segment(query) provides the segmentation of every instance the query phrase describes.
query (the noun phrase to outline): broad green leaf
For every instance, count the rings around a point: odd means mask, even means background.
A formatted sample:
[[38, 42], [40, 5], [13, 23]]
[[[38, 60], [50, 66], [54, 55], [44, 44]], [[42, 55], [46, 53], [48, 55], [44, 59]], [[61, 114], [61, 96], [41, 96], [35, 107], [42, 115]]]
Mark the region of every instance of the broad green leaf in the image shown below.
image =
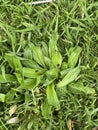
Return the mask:
[[14, 71], [21, 72], [22, 72], [22, 66], [19, 58], [13, 54], [11, 53], [6, 53], [5, 55], [5, 59], [9, 64], [11, 67], [12, 68], [16, 70]]
[[50, 69], [54, 67], [53, 63], [52, 63], [51, 59], [45, 56], [44, 55], [44, 60], [47, 67], [50, 68]]
[[21, 83], [21, 85], [17, 88], [20, 89], [32, 89], [36, 87], [36, 83], [37, 79], [25, 79], [23, 83]]
[[13, 57], [13, 62], [15, 69], [16, 72], [21, 72], [22, 74], [22, 66], [20, 61], [18, 57], [14, 56], [16, 57]]
[[24, 58], [26, 58], [32, 60], [32, 53], [29, 47], [26, 47], [24, 50]]
[[44, 61], [44, 56], [40, 47], [38, 46], [34, 46], [33, 44], [31, 45], [30, 45], [33, 55], [33, 59], [39, 64], [44, 67], [46, 67]]
[[48, 85], [46, 91], [47, 96], [47, 100], [50, 105], [54, 106], [59, 109], [60, 107], [60, 106], [57, 95], [56, 93], [54, 84], [50, 84], [52, 85]]
[[24, 66], [28, 68], [39, 69], [40, 71], [44, 71], [44, 69], [38, 65], [35, 61], [27, 59], [22, 59], [21, 61]]
[[13, 59], [13, 55], [10, 53], [5, 53], [5, 56], [4, 57], [5, 59], [9, 64], [12, 69], [16, 68], [14, 66]]
[[56, 78], [57, 80], [59, 71], [57, 68], [52, 68], [54, 69], [51, 69], [45, 72], [46, 78], [45, 82], [42, 84], [45, 86], [50, 84], [54, 82]]
[[80, 68], [78, 67], [75, 68], [70, 70], [62, 80], [63, 81], [60, 81], [57, 85], [57, 87], [62, 87], [67, 85], [76, 79], [78, 75], [80, 72]]
[[51, 70], [46, 71], [45, 75], [46, 75], [48, 79], [58, 78], [58, 74], [59, 70], [56, 68], [52, 68], [54, 69], [49, 69]]
[[19, 83], [22, 83], [23, 79], [23, 76], [19, 73], [14, 73]]
[[70, 48], [68, 56], [68, 66], [73, 68], [73, 66], [74, 68], [76, 64], [77, 64], [79, 56], [81, 52], [81, 47], [77, 46], [76, 47]]
[[53, 53], [52, 52], [52, 57], [51, 58], [54, 65], [54, 66], [59, 68], [61, 66], [63, 58], [62, 60], [62, 56], [59, 51], [55, 51], [55, 49]]
[[64, 62], [62, 62], [61, 69], [62, 71], [68, 68], [68, 63]]
[[1, 73], [0, 76], [0, 83], [4, 83], [16, 81], [16, 77], [12, 75], [8, 74], [5, 74], [5, 79], [2, 75]]
[[59, 77], [64, 78], [65, 75], [69, 72], [70, 72], [71, 68], [68, 68], [62, 71], [60, 71], [61, 76]]
[[6, 95], [2, 93], [0, 93], [0, 102], [5, 102], [5, 97]]
[[23, 76], [25, 77], [32, 78], [36, 78], [41, 75], [41, 74], [40, 70], [37, 70], [29, 68], [24, 67], [23, 70]]
[[89, 86], [84, 86], [82, 82], [79, 81], [76, 83], [69, 84], [68, 89], [70, 91], [75, 94], [94, 94], [95, 92], [94, 88], [88, 87]]
[[42, 106], [42, 115], [46, 118], [48, 118], [51, 113], [51, 106], [46, 99]]

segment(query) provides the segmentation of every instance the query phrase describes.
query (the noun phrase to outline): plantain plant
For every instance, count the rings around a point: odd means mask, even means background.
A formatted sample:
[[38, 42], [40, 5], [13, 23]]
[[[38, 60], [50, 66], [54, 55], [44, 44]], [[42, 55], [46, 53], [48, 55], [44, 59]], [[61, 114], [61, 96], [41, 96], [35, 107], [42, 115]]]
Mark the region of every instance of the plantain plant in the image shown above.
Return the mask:
[[[19, 83], [18, 84], [18, 88], [17, 86], [16, 91], [20, 91], [24, 89], [27, 90], [33, 90], [37, 87], [41, 86], [41, 87], [45, 88], [46, 99], [42, 105], [42, 115], [47, 118], [51, 113], [52, 111], [51, 112], [52, 107], [55, 107], [58, 111], [60, 108], [60, 101], [57, 94], [56, 90], [62, 88], [62, 89], [75, 94], [80, 94], [78, 93], [87, 94], [94, 94], [95, 92], [93, 88], [89, 88], [89, 86], [85, 86], [82, 80], [81, 79], [81, 69], [83, 72], [83, 67], [80, 66], [79, 57], [80, 54], [82, 49], [78, 46], [72, 47], [68, 50], [67, 51], [67, 57], [62, 56], [57, 46], [58, 37], [58, 33], [54, 31], [54, 32], [50, 39], [49, 44], [45, 44], [44, 42], [39, 45], [35, 45], [31, 43], [28, 44], [25, 48], [23, 52], [23, 56], [18, 56], [14, 53], [5, 53], [4, 59], [9, 64], [13, 74], [6, 74], [3, 70], [1, 75], [0, 73], [0, 83], [15, 82]], [[6, 101], [6, 95], [5, 95], [1, 93], [1, 99], [0, 99], [2, 102]]]

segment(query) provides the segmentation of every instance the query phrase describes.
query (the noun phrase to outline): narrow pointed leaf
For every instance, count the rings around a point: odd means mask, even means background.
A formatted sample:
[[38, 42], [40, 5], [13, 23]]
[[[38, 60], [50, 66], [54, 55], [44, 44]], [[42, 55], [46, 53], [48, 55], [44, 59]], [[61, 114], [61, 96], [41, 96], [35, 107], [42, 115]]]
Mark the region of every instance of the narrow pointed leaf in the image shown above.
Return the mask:
[[8, 74], [5, 74], [5, 79], [2, 75], [1, 73], [0, 76], [0, 83], [4, 83], [16, 81], [16, 77], [12, 75]]
[[2, 93], [0, 93], [0, 102], [5, 102], [5, 97], [6, 95]]
[[47, 96], [47, 100], [49, 104], [58, 108], [58, 110], [60, 106], [59, 103], [58, 99], [54, 86], [55, 88], [54, 84], [50, 84], [52, 85], [48, 85], [46, 90]]
[[80, 72], [80, 68], [78, 67], [75, 68], [70, 70], [62, 80], [63, 81], [60, 81], [57, 85], [57, 87], [62, 87], [67, 85], [76, 79], [76, 78]]
[[49, 42], [49, 54], [50, 58], [52, 58], [52, 54], [53, 52], [58, 50], [57, 47], [58, 35], [57, 31], [56, 33], [55, 31], [52, 35], [52, 36]]
[[45, 67], [44, 58], [44, 56], [40, 47], [38, 46], [31, 45], [33, 46], [30, 45], [33, 55], [33, 59], [39, 64], [44, 67]]
[[74, 47], [69, 50], [68, 62], [68, 66], [73, 68], [73, 66], [74, 68], [76, 64], [77, 64], [79, 56], [81, 51], [81, 47], [77, 46], [78, 47]]
[[33, 69], [24, 67], [23, 70], [23, 76], [25, 77], [32, 78], [36, 78], [41, 75], [41, 72], [38, 70]]
[[84, 86], [83, 83], [78, 81], [77, 83], [73, 83], [68, 86], [68, 88], [72, 93], [77, 94], [87, 94], [85, 95], [90, 94], [94, 94], [95, 92], [94, 88], [88, 87], [89, 86]]
[[36, 81], [38, 80], [34, 79], [28, 79], [24, 80], [24, 82], [17, 88], [20, 89], [32, 89], [36, 87]]
[[47, 71], [45, 72], [47, 73], [45, 73], [48, 79], [49, 79], [57, 78], [58, 76], [58, 72], [60, 71], [56, 68], [52, 68], [54, 69], [51, 69]]
[[51, 106], [46, 99], [42, 106], [42, 115], [46, 118], [48, 118], [51, 113]]
[[13, 54], [11, 53], [6, 53], [5, 56], [5, 60], [8, 62], [11, 67], [12, 68], [16, 70], [14, 71], [22, 72], [22, 66], [19, 58]]
[[4, 59], [5, 57], [5, 59], [9, 64], [12, 69], [16, 68], [14, 67], [13, 58], [12, 54], [8, 53], [5, 53]]
[[55, 51], [55, 49], [53, 53], [52, 52], [52, 57], [51, 58], [53, 63], [55, 67], [60, 67], [62, 62], [62, 56], [59, 51]]

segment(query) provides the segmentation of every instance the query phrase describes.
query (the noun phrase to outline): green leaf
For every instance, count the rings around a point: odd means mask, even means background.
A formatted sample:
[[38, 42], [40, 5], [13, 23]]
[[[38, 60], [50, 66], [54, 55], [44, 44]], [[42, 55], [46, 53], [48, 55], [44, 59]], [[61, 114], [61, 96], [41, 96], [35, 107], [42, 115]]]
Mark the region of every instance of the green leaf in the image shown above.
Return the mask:
[[57, 87], [62, 87], [67, 85], [76, 79], [78, 75], [80, 72], [80, 68], [78, 67], [75, 68], [70, 70], [62, 80], [63, 81], [60, 81], [57, 85]]
[[68, 68], [62, 71], [60, 71], [61, 76], [59, 77], [64, 78], [65, 75], [69, 72], [70, 72], [71, 68]]
[[38, 30], [38, 27], [37, 26], [26, 22], [24, 22], [20, 23], [26, 27], [24, 29], [14, 30], [17, 32], [25, 32], [29, 31]]
[[21, 85], [17, 88], [20, 89], [32, 89], [36, 87], [36, 85], [37, 79], [25, 79], [23, 83], [21, 83]]
[[13, 55], [10, 53], [5, 53], [5, 56], [4, 57], [5, 59], [9, 64], [12, 69], [16, 68], [14, 66], [13, 59]]
[[47, 100], [50, 105], [54, 106], [59, 109], [60, 107], [60, 106], [56, 92], [54, 86], [55, 88], [54, 84], [50, 84], [52, 85], [48, 85], [46, 91], [47, 96]]
[[39, 66], [35, 61], [23, 58], [21, 61], [24, 66], [28, 68], [38, 69], [43, 71], [44, 69]]
[[24, 50], [24, 58], [26, 58], [32, 60], [32, 53], [29, 47], [26, 47]]
[[62, 62], [61, 69], [62, 71], [68, 68], [68, 63], [64, 62]]
[[54, 69], [51, 69], [45, 72], [46, 78], [46, 79], [43, 84], [45, 86], [51, 84], [54, 80], [58, 78], [58, 74], [59, 70], [56, 68], [52, 68]]
[[46, 118], [48, 118], [51, 113], [51, 106], [46, 99], [42, 106], [42, 115]]
[[80, 81], [76, 82], [78, 83], [73, 83], [68, 86], [68, 90], [72, 92], [74, 94], [87, 94], [85, 95], [90, 94], [94, 94], [95, 92], [94, 88], [91, 88], [87, 86], [84, 86], [82, 82]]
[[5, 74], [5, 79], [1, 73], [0, 75], [0, 83], [4, 83], [16, 81], [16, 77], [12, 75], [8, 74]]
[[17, 72], [21, 72], [22, 74], [22, 66], [20, 61], [18, 57], [14, 56], [16, 57], [13, 57], [13, 61], [16, 73]]
[[5, 96], [7, 95], [0, 93], [0, 102], [5, 102]]
[[81, 47], [77, 46], [76, 47], [70, 48], [68, 56], [68, 66], [73, 68], [73, 66], [74, 68], [76, 64], [77, 64], [79, 56], [81, 52]]
[[19, 73], [14, 73], [19, 83], [22, 83], [23, 79], [22, 75]]
[[46, 71], [45, 75], [46, 75], [48, 79], [58, 78], [58, 74], [59, 70], [56, 68], [52, 68], [54, 69], [49, 69], [51, 70]]
[[62, 60], [62, 56], [59, 51], [55, 51], [55, 49], [53, 53], [52, 52], [52, 57], [51, 58], [54, 65], [54, 66], [59, 68], [61, 66], [63, 58]]
[[42, 52], [44, 55], [44, 56], [48, 57], [49, 56], [48, 47], [46, 43], [42, 42], [40, 47], [42, 51]]
[[1, 69], [2, 75], [6, 81], [5, 72], [5, 66], [1, 66]]
[[44, 56], [40, 47], [38, 46], [34, 46], [33, 44], [31, 45], [30, 45], [33, 55], [33, 59], [39, 64], [44, 67], [46, 67], [44, 61]]
[[37, 70], [29, 68], [24, 67], [23, 70], [23, 76], [25, 77], [32, 78], [36, 78], [41, 75], [42, 71], [41, 73], [40, 70]]
[[16, 39], [15, 32], [13, 30], [15, 29], [7, 24], [3, 23], [0, 22], [0, 28], [2, 28], [8, 36], [8, 38], [10, 42], [9, 42], [11, 45], [13, 52], [15, 52], [15, 47]]
[[11, 67], [12, 68], [16, 70], [14, 71], [21, 72], [22, 72], [22, 66], [19, 58], [12, 53], [6, 53], [5, 55], [5, 59], [9, 64]]
[[57, 47], [58, 35], [58, 33], [56, 32], [54, 32], [51, 37], [49, 43], [49, 54], [50, 58], [52, 58], [52, 54], [53, 52], [58, 50]]
[[44, 60], [47, 67], [50, 68], [50, 69], [54, 67], [53, 63], [52, 63], [51, 59], [45, 56], [44, 55]]

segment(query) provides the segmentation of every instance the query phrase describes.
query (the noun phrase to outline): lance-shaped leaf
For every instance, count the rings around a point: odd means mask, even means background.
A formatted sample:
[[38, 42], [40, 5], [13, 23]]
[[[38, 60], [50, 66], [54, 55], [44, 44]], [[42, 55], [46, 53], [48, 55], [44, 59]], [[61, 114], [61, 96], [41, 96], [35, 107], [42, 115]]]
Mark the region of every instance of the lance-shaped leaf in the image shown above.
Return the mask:
[[0, 102], [5, 102], [5, 97], [6, 95], [2, 93], [0, 93]]
[[80, 72], [80, 68], [78, 67], [75, 68], [70, 70], [62, 80], [63, 81], [60, 81], [57, 85], [57, 87], [62, 87], [67, 85], [76, 79], [76, 78]]
[[5, 56], [4, 57], [5, 59], [9, 64], [12, 69], [16, 68], [14, 66], [13, 59], [13, 55], [10, 53], [5, 53]]
[[53, 52], [58, 50], [57, 47], [58, 35], [57, 31], [56, 33], [55, 31], [52, 35], [52, 36], [49, 42], [49, 54], [50, 58], [52, 58], [52, 54]]
[[1, 73], [0, 76], [0, 83], [4, 83], [16, 81], [16, 77], [10, 74], [5, 74], [5, 78]]
[[74, 68], [76, 64], [77, 64], [79, 56], [81, 51], [81, 47], [77, 46], [76, 47], [70, 48], [68, 56], [68, 66], [73, 68], [73, 66]]
[[51, 69], [47, 71], [45, 72], [47, 73], [45, 73], [48, 79], [58, 78], [58, 74], [59, 70], [56, 68], [52, 68], [54, 69]]
[[13, 54], [11, 53], [6, 53], [5, 56], [5, 60], [8, 62], [11, 67], [12, 68], [16, 70], [14, 71], [22, 72], [22, 66], [19, 58]]
[[22, 83], [23, 79], [22, 75], [19, 73], [14, 73], [19, 83]]
[[25, 79], [23, 83], [21, 83], [21, 85], [17, 88], [20, 89], [32, 89], [36, 87], [36, 85], [37, 79], [26, 79], [26, 81]]
[[38, 46], [30, 45], [33, 55], [33, 59], [39, 64], [44, 67], [45, 67], [44, 58], [44, 56], [40, 47]]
[[34, 60], [31, 60], [23, 58], [22, 57], [21, 61], [24, 67], [36, 69], [38, 69], [42, 71], [44, 71], [44, 69], [37, 64]]
[[55, 51], [55, 49], [53, 53], [52, 52], [52, 57], [51, 58], [53, 63], [55, 67], [60, 67], [62, 62], [62, 56], [59, 51]]
[[24, 67], [23, 70], [23, 76], [25, 77], [32, 78], [36, 78], [42, 74], [43, 73], [39, 70], [37, 70], [29, 68]]
[[42, 115], [46, 118], [48, 118], [51, 113], [51, 106], [46, 99], [42, 106]]
[[54, 84], [51, 84], [47, 86], [46, 92], [47, 96], [47, 100], [50, 105], [54, 106], [59, 109], [60, 107], [58, 98], [54, 87], [55, 87]]
[[13, 61], [16, 73], [17, 72], [22, 72], [22, 66], [20, 61], [18, 57], [14, 56], [16, 57], [13, 57]]
[[74, 94], [87, 94], [85, 95], [90, 94], [94, 94], [95, 92], [94, 88], [88, 87], [89, 86], [84, 86], [82, 82], [80, 81], [79, 81], [75, 83], [71, 83], [68, 87], [69, 90]]
[[24, 50], [24, 57], [28, 59], [31, 59], [32, 61], [32, 53], [29, 47], [26, 47]]
[[50, 68], [50, 69], [54, 67], [54, 66], [50, 58], [45, 56], [44, 55], [44, 60], [47, 67]]
[[44, 56], [48, 57], [49, 56], [48, 47], [46, 43], [42, 42], [40, 46], [41, 49], [43, 54], [44, 54]]

